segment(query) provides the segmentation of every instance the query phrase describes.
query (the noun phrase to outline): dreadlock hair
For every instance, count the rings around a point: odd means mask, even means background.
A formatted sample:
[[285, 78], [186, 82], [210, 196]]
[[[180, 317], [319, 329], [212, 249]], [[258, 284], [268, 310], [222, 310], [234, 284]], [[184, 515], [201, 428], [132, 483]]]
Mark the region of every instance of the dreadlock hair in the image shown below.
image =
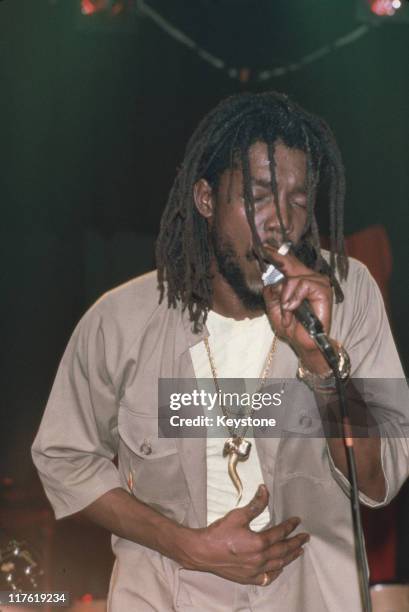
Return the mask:
[[[254, 250], [258, 258], [262, 258], [260, 240], [255, 227], [249, 156], [249, 147], [257, 141], [266, 142], [271, 174], [271, 186], [278, 218], [284, 239], [285, 232], [278, 204], [278, 191], [275, 172], [275, 146], [279, 140], [290, 148], [296, 148], [305, 152], [307, 160], [307, 225], [303, 239], [303, 247], [311, 250], [313, 267], [330, 278], [337, 302], [343, 301], [343, 294], [335, 275], [337, 270], [341, 280], [347, 277], [348, 263], [344, 250], [343, 229], [343, 207], [345, 191], [344, 170], [339, 150], [331, 131], [323, 120], [307, 112], [283, 94], [275, 92], [238, 94], [223, 100], [202, 120], [188, 142], [183, 162], [171, 190], [162, 218], [156, 248], [160, 301], [163, 301], [166, 283], [168, 306], [174, 308], [179, 300], [184, 310], [188, 308], [194, 331], [200, 331], [212, 304], [210, 263], [212, 253], [206, 220], [197, 210], [194, 200], [194, 184], [203, 177], [213, 190], [217, 190], [221, 174], [227, 169], [241, 168], [243, 177], [245, 210], [253, 237]], [[318, 230], [314, 207], [320, 185], [324, 182], [327, 186], [327, 198], [329, 205], [330, 233], [330, 264], [321, 255]]]

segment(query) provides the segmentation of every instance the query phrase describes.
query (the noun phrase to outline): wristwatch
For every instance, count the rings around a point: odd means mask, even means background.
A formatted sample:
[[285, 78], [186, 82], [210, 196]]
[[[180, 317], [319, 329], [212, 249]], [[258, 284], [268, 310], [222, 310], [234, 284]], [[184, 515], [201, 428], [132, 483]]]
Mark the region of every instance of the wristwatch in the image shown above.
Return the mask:
[[[329, 394], [336, 392], [336, 380], [333, 372], [331, 369], [321, 374], [312, 373], [299, 362], [297, 373], [297, 378], [305, 383], [312, 390], [318, 393]], [[347, 352], [342, 345], [337, 343], [336, 347], [338, 355], [338, 374], [341, 381], [344, 382], [349, 378], [351, 370], [351, 364], [349, 356]]]

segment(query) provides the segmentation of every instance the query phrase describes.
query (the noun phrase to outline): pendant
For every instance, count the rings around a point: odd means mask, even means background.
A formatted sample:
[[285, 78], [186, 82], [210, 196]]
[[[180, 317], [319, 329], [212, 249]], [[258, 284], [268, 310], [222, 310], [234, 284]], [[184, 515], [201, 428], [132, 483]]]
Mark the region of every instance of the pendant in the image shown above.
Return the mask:
[[238, 505], [242, 498], [243, 488], [241, 480], [237, 472], [237, 461], [245, 461], [249, 456], [251, 448], [251, 442], [248, 441], [240, 437], [226, 439], [223, 449], [223, 457], [229, 456], [228, 465], [228, 473], [238, 493], [238, 499], [236, 505]]

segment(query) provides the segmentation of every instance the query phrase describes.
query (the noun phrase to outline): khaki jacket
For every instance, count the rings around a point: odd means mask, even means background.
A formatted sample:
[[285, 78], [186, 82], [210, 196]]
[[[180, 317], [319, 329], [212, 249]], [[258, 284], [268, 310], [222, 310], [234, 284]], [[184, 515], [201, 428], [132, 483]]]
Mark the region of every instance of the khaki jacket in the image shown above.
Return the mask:
[[[195, 378], [189, 348], [201, 340], [204, 334], [194, 334], [186, 312], [167, 307], [166, 300], [159, 305], [156, 274], [152, 272], [109, 292], [86, 313], [74, 333], [63, 356], [43, 419], [32, 449], [33, 457], [47, 494], [58, 518], [77, 512], [111, 489], [119, 486], [132, 491], [135, 496], [175, 521], [194, 528], [206, 526], [206, 440], [202, 438], [167, 439], [158, 437], [157, 404], [159, 378]], [[288, 566], [269, 587], [242, 586], [206, 573], [186, 570], [156, 552], [113, 535], [113, 547], [116, 557], [109, 598], [109, 609], [115, 612], [132, 611], [138, 612], [175, 610], [186, 611], [334, 612], [359, 611], [360, 607], [347, 481], [331, 462], [325, 439], [286, 437], [278, 441], [259, 437], [256, 441], [263, 476], [270, 493], [270, 513], [274, 524], [294, 515], [301, 517], [302, 523], [298, 529], [312, 534], [303, 556]], [[377, 286], [363, 265], [351, 259], [348, 280], [343, 286], [345, 301], [334, 306], [331, 336], [341, 342], [350, 354], [354, 377], [400, 378], [403, 374]], [[382, 461], [387, 483], [387, 494], [382, 503], [376, 503], [362, 495], [362, 502], [372, 506], [387, 504], [407, 477], [409, 452], [406, 437], [382, 438]], [[296, 356], [285, 343], [279, 341], [271, 375], [275, 378], [294, 378], [297, 366]], [[404, 408], [391, 403], [388, 409], [398, 412]], [[118, 454], [118, 470], [111, 460]], [[303, 422], [302, 407], [298, 419]]]

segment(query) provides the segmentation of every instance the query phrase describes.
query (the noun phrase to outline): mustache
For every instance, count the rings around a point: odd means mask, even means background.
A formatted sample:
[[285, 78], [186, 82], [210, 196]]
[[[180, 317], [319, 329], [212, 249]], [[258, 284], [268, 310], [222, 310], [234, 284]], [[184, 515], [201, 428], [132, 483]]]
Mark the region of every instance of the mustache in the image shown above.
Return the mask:
[[[309, 267], [313, 269], [317, 258], [317, 254], [313, 246], [306, 241], [301, 239], [297, 244], [292, 243], [291, 251], [300, 261]], [[245, 256], [248, 262], [260, 261], [254, 249], [250, 248]], [[279, 242], [273, 239], [263, 242], [277, 249], [281, 246], [282, 242]], [[268, 260], [264, 259], [263, 260], [268, 266], [271, 262]]]
[[[263, 242], [262, 246], [260, 247], [269, 246], [278, 250], [283, 243], [283, 241], [279, 241], [274, 239], [274, 237]], [[259, 257], [256, 251], [253, 246], [246, 254], [245, 256], [248, 261], [252, 261], [256, 260], [259, 261]], [[264, 258], [263, 257], [263, 261], [267, 264], [271, 263], [268, 259]], [[292, 247], [290, 248], [293, 248], [293, 244]]]

